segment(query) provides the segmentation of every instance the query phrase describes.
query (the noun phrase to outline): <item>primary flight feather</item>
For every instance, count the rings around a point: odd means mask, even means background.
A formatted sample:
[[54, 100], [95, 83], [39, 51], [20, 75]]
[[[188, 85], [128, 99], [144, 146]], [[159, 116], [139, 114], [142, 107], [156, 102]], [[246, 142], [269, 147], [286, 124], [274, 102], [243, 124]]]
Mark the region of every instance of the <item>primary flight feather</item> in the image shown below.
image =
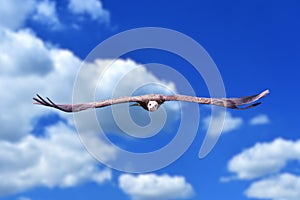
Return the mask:
[[[180, 101], [191, 102], [201, 104], [207, 104], [221, 106], [228, 108], [234, 109], [238, 109], [242, 110], [251, 108], [260, 104], [260, 102], [255, 102], [269, 93], [269, 89], [262, 92], [262, 93], [254, 95], [237, 98], [212, 98], [198, 97], [182, 95], [170, 95], [154, 94], [150, 94], [138, 96], [129, 96], [114, 98], [106, 100], [95, 102], [76, 104], [57, 104], [52, 101], [48, 98], [44, 99], [39, 95], [37, 93], [37, 97], [33, 98], [35, 104], [51, 107], [65, 112], [77, 112], [88, 109], [93, 108], [99, 108], [116, 104], [132, 102], [136, 103], [130, 106], [140, 106], [146, 110], [153, 112], [157, 110], [161, 104], [162, 104], [166, 101]], [[247, 104], [251, 104], [244, 107], [239, 107]]]

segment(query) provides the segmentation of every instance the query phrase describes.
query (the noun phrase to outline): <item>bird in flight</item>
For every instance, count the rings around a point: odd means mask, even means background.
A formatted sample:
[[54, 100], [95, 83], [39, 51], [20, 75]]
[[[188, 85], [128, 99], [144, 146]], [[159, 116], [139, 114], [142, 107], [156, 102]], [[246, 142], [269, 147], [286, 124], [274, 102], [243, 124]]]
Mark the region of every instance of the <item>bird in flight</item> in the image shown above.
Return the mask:
[[[191, 102], [201, 104], [207, 104], [225, 107], [226, 108], [237, 109], [242, 110], [251, 108], [256, 106], [260, 104], [260, 102], [255, 102], [265, 96], [269, 93], [269, 89], [262, 92], [262, 93], [254, 95], [237, 98], [210, 98], [189, 96], [176, 94], [176, 95], [149, 94], [138, 96], [127, 96], [109, 99], [101, 101], [95, 102], [75, 104], [57, 104], [48, 98], [44, 99], [39, 95], [33, 98], [35, 104], [51, 107], [65, 112], [77, 112], [88, 109], [95, 108], [100, 108], [116, 104], [134, 102], [136, 103], [130, 106], [139, 106], [148, 111], [153, 112], [157, 110], [165, 101], [180, 101]], [[251, 105], [240, 107], [247, 104]]]

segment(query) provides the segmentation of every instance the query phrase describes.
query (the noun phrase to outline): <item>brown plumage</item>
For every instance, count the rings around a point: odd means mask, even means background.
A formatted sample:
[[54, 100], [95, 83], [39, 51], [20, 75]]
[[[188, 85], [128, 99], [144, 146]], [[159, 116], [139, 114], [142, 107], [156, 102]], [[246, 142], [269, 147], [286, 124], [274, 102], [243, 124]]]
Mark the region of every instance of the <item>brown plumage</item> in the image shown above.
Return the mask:
[[[137, 103], [132, 105], [136, 106], [140, 106], [146, 110], [150, 111], [154, 111], [158, 109], [160, 105], [167, 101], [179, 101], [192, 102], [202, 104], [207, 104], [221, 106], [228, 108], [242, 110], [251, 108], [260, 104], [260, 102], [252, 103], [269, 94], [269, 90], [266, 90], [261, 93], [256, 95], [248, 96], [237, 98], [210, 98], [198, 97], [182, 95], [170, 95], [154, 94], [150, 94], [138, 96], [128, 96], [110, 99], [97, 102], [84, 103], [78, 104], [57, 104], [53, 102], [48, 98], [44, 99], [37, 94], [37, 97], [32, 99], [35, 101], [34, 104], [37, 104], [50, 107], [66, 112], [77, 112], [88, 109], [93, 108], [99, 108], [109, 106], [116, 104], [132, 102], [136, 102]], [[245, 105], [247, 104], [252, 104], [244, 107], [240, 107], [241, 105]]]

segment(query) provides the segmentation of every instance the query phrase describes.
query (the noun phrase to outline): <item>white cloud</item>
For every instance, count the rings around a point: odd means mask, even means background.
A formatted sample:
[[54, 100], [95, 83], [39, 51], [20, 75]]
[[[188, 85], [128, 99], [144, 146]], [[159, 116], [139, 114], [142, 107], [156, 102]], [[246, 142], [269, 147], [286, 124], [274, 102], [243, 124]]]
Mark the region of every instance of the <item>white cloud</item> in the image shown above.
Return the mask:
[[300, 176], [290, 173], [281, 171], [288, 171], [285, 168], [288, 163], [292, 161], [297, 161], [299, 164], [300, 158], [300, 140], [295, 141], [278, 138], [271, 142], [259, 143], [235, 156], [228, 162], [228, 170], [237, 175], [232, 178], [228, 178], [227, 180], [236, 179], [254, 180], [245, 192], [245, 195], [250, 198], [280, 200], [294, 200], [299, 199], [300, 193]]
[[31, 198], [23, 196], [19, 197], [18, 196], [17, 200], [31, 200]]
[[300, 177], [292, 174], [287, 173], [283, 173], [285, 174], [282, 174], [266, 178], [255, 182], [251, 184], [251, 186], [247, 189], [245, 193], [247, 197], [251, 198], [262, 199], [283, 200], [298, 200], [300, 196]]
[[239, 117], [233, 117], [230, 112], [226, 112], [226, 116], [224, 121], [223, 122], [224, 117], [224, 113], [218, 113], [217, 115], [213, 116], [209, 116], [205, 118], [204, 119], [204, 124], [207, 129], [211, 120], [211, 118], [214, 117], [214, 121], [211, 122], [214, 124], [211, 124], [211, 132], [208, 134], [216, 135], [219, 133], [220, 127], [224, 126], [223, 127], [222, 132], [229, 132], [238, 129], [243, 123], [243, 119]]
[[[88, 63], [85, 67], [86, 69], [81, 76], [80, 85], [79, 91], [85, 91], [84, 93], [80, 92], [77, 101], [82, 102], [94, 101], [90, 94], [94, 94], [96, 85], [97, 87], [96, 94], [96, 99], [106, 99], [111, 97], [115, 97], [137, 95], [133, 92], [139, 92], [138, 95], [148, 93], [154, 93], [158, 91], [161, 93], [170, 93], [170, 91], [176, 92], [176, 88], [172, 82], [161, 81], [151, 73], [142, 65], [140, 65], [130, 59], [124, 60], [120, 59], [112, 62], [112, 60], [102, 60], [98, 59], [93, 63]], [[106, 132], [123, 133], [123, 131], [130, 130], [132, 135], [136, 133], [139, 137], [150, 135], [154, 127], [159, 127], [163, 120], [149, 120], [149, 113], [140, 108], [129, 107], [129, 104], [121, 104], [99, 110], [97, 110], [97, 115], [101, 128]], [[164, 128], [171, 130], [170, 128], [175, 120], [179, 119], [179, 106], [176, 103], [172, 104], [164, 104], [159, 110], [165, 109], [168, 117]], [[136, 125], [143, 122], [152, 123], [150, 127], [145, 125], [143, 129]], [[90, 119], [82, 118], [80, 124], [89, 124]], [[87, 127], [87, 130], [92, 129], [96, 130], [98, 127]], [[145, 85], [151, 84], [151, 87], [142, 87]], [[164, 85], [164, 88], [163, 88], [159, 85]], [[131, 111], [132, 117], [130, 114]]]
[[194, 194], [193, 189], [191, 185], [187, 183], [184, 177], [180, 176], [161, 175], [151, 174], [143, 174], [135, 176], [127, 174], [124, 174], [119, 177], [119, 187], [134, 200], [157, 200], [180, 199], [185, 199], [189, 198]]
[[42, 76], [50, 72], [54, 67], [51, 58], [50, 54], [50, 50], [42, 40], [36, 37], [33, 32], [27, 29], [25, 30], [21, 30], [17, 32], [13, 32], [7, 29], [0, 29], [0, 34], [2, 39], [0, 42], [0, 50], [1, 54], [0, 57], [1, 69], [1, 73], [3, 73], [11, 76], [22, 75], [22, 76], [31, 74], [32, 75], [34, 74]]
[[[81, 61], [69, 51], [53, 48], [46, 44], [40, 39], [36, 37], [32, 31], [26, 30], [22, 30], [15, 32], [5, 29], [0, 29], [1, 40], [0, 41], [0, 71], [0, 89], [7, 92], [3, 92], [1, 96], [2, 100], [2, 113], [0, 116], [0, 127], [1, 125], [0, 139], [16, 140], [29, 133], [32, 128], [31, 120], [50, 111], [41, 109], [33, 105], [31, 100], [34, 95], [39, 92], [44, 93], [50, 96], [57, 96], [57, 100], [62, 101], [71, 101], [73, 82], [76, 76], [76, 71], [80, 65]], [[17, 119], [18, 126], [15, 125]]]
[[228, 164], [228, 170], [236, 174], [238, 179], [251, 179], [260, 177], [280, 171], [286, 164], [290, 160], [300, 160], [300, 141], [290, 141], [279, 138], [269, 143], [257, 143], [255, 146], [245, 150], [231, 159]]
[[36, 11], [32, 18], [34, 20], [47, 25], [51, 27], [53, 29], [57, 29], [61, 27], [62, 26], [59, 21], [57, 14], [56, 8], [56, 4], [54, 1], [44, 0], [42, 1], [37, 3], [36, 7]]
[[[30, 132], [32, 128], [31, 120], [40, 115], [56, 111], [52, 109], [39, 107], [31, 104], [32, 97], [37, 93], [48, 96], [56, 102], [72, 102], [72, 93], [77, 71], [81, 65], [82, 61], [69, 51], [60, 49], [53, 47], [49, 44], [44, 43], [41, 39], [37, 38], [33, 32], [29, 30], [21, 30], [14, 32], [7, 29], [0, 29], [0, 34], [2, 39], [0, 42], [0, 63], [2, 67], [0, 69], [0, 89], [5, 92], [9, 84], [9, 91], [1, 95], [3, 108], [0, 117], [0, 121], [1, 129], [0, 138], [3, 139], [15, 140]], [[176, 87], [171, 83], [160, 81], [143, 66], [138, 64], [131, 60], [116, 60], [111, 66], [105, 75], [97, 89], [97, 99], [105, 99], [113, 95], [117, 96], [130, 95], [136, 88], [146, 83], [155, 83], [164, 85], [174, 92]], [[81, 91], [85, 91], [89, 88], [95, 89], [99, 78], [98, 76], [91, 76], [96, 73], [100, 75], [107, 67], [111, 60], [98, 60], [90, 64], [91, 74], [86, 75]], [[98, 113], [101, 118], [101, 126], [108, 131], [120, 131], [114, 121], [110, 110], [106, 110]], [[178, 108], [177, 104], [167, 104], [163, 106], [168, 109], [170, 120], [177, 118], [176, 112]], [[138, 120], [142, 120], [148, 117], [142, 110], [136, 109], [132, 109], [140, 112], [136, 112]], [[72, 116], [58, 112], [62, 117], [72, 120]], [[148, 93], [153, 92], [153, 86], [143, 91]], [[117, 88], [114, 87], [120, 77], [121, 81]], [[16, 119], [15, 116], [18, 116], [18, 126], [14, 125]], [[119, 116], [126, 116], [125, 113], [119, 113]], [[86, 96], [82, 95], [83, 99]]]
[[[29, 133], [34, 128], [35, 122], [40, 116], [55, 112], [72, 124], [73, 116], [49, 108], [32, 105], [32, 97], [37, 93], [50, 97], [56, 102], [72, 102], [72, 96], [73, 86], [77, 73], [82, 61], [69, 50], [61, 49], [45, 42], [36, 36], [33, 31], [21, 29], [16, 31], [0, 28], [0, 76], [0, 90], [4, 91], [1, 96], [0, 133], [0, 178], [8, 181], [0, 183], [0, 195], [15, 193], [39, 186], [54, 187], [70, 187], [88, 181], [102, 182], [110, 179], [110, 171], [101, 171], [96, 167], [95, 160], [85, 151], [72, 130], [62, 124], [49, 127], [46, 132], [46, 137], [35, 137]], [[163, 82], [147, 71], [145, 67], [130, 60], [117, 60], [112, 66], [108, 73], [109, 77], [105, 78], [103, 85], [99, 86], [99, 98], [104, 98], [111, 95], [111, 91], [116, 91], [115, 95], [122, 94], [142, 84], [145, 80], [163, 84], [175, 91], [174, 84]], [[91, 139], [92, 147], [96, 149], [98, 153], [103, 154], [102, 158], [113, 159], [116, 155], [115, 151], [110, 146], [100, 143], [96, 143]], [[125, 80], [119, 89], [111, 88], [119, 77], [127, 73], [129, 69], [136, 70], [138, 77], [131, 73], [127, 74]], [[99, 60], [91, 65], [96, 70], [104, 70], [103, 65], [110, 60]], [[95, 86], [92, 80], [87, 77], [86, 82], [82, 87], [90, 88]], [[114, 125], [112, 121], [106, 120], [107, 126]]]
[[40, 137], [38, 138], [31, 135], [28, 135], [21, 140], [17, 142], [0, 141], [0, 154], [1, 158], [0, 163], [0, 175], [2, 180], [6, 180], [0, 182], [0, 196], [19, 192], [39, 186], [51, 187], [70, 187], [88, 181], [92, 181], [100, 184], [107, 180], [111, 180], [111, 171], [107, 169], [101, 170], [98, 168], [96, 160], [92, 158], [88, 152], [84, 150], [82, 145], [74, 131], [64, 124], [60, 123], [58, 125], [47, 127], [45, 137]]
[[97, 0], [84, 0], [86, 1], [78, 0], [69, 0], [69, 4], [68, 6], [69, 10], [75, 14], [87, 14], [94, 20], [99, 20], [103, 22], [109, 22], [109, 12], [103, 8], [102, 3], [101, 1]]
[[[67, 24], [62, 23], [61, 19], [59, 19], [58, 11], [56, 6], [56, 2], [51, 0], [11, 0], [7, 1], [2, 1], [0, 9], [0, 28], [7, 28], [11, 30], [17, 30], [25, 27], [28, 21], [37, 22], [45, 25], [52, 30], [56, 30], [71, 24], [70, 26], [80, 27], [80, 25], [70, 22]], [[64, 15], [69, 14], [69, 15], [76, 14], [69, 19], [77, 19], [81, 17], [85, 14], [89, 16], [91, 20], [96, 20], [103, 23], [109, 23], [110, 18], [110, 14], [108, 10], [104, 9], [101, 1], [97, 0], [87, 0], [83, 1], [79, 0], [69, 0], [67, 8], [70, 12], [68, 13], [64, 13]]]
[[259, 114], [261, 115], [258, 115], [254, 117], [250, 120], [250, 124], [253, 125], [259, 125], [266, 124], [270, 123], [270, 120], [267, 115], [263, 114]]
[[[14, 140], [31, 131], [31, 120], [39, 115], [44, 114], [55, 110], [40, 107], [31, 104], [32, 97], [37, 93], [50, 97], [57, 102], [72, 102], [72, 93], [77, 71], [81, 65], [82, 61], [69, 51], [56, 48], [44, 42], [35, 36], [33, 32], [28, 30], [22, 30], [15, 32], [5, 29], [0, 29], [1, 40], [0, 43], [0, 77], [0, 89], [5, 92], [9, 84], [9, 91], [1, 95], [3, 108], [0, 117], [0, 121], [1, 129], [0, 138]], [[145, 67], [130, 60], [116, 60], [109, 69], [105, 77], [98, 88], [98, 94], [97, 98], [102, 99], [110, 97], [113, 91], [115, 96], [124, 95], [131, 95], [131, 93], [125, 93], [131, 91], [145, 82], [153, 82], [165, 85], [175, 92], [174, 84], [161, 81], [147, 71]], [[107, 64], [112, 62], [108, 60], [98, 60], [95, 64], [90, 64], [93, 72], [100, 74], [107, 68]], [[87, 76], [82, 87], [82, 92], [89, 88], [96, 88], [99, 77], [93, 76], [94, 80], [92, 81], [90, 76]], [[108, 129], [116, 131], [116, 125], [113, 121], [112, 117], [104, 117], [108, 120], [101, 120], [102, 125]], [[114, 86], [118, 78], [124, 77], [120, 88], [115, 89]], [[58, 112], [62, 117], [72, 119], [71, 116], [66, 116], [65, 113]], [[16, 120], [15, 116], [18, 116], [18, 126], [14, 125]], [[135, 73], [128, 73], [133, 69]]]
[[27, 18], [34, 10], [35, 0], [10, 0], [8, 1], [1, 1], [0, 12], [0, 26], [9, 28], [14, 30], [19, 28], [23, 26]]

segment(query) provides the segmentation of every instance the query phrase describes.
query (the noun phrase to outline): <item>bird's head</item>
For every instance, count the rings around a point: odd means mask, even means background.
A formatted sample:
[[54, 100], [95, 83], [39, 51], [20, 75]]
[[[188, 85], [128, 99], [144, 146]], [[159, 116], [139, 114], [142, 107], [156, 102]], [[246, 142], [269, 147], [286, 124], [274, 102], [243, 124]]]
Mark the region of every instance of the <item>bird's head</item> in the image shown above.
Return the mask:
[[153, 112], [157, 110], [159, 106], [158, 102], [156, 101], [149, 101], [147, 104], [147, 110]]
[[157, 110], [160, 106], [160, 105], [164, 103], [164, 100], [147, 100], [143, 101], [138, 101], [137, 103], [130, 105], [133, 106], [139, 106], [143, 108], [148, 111], [153, 112]]

